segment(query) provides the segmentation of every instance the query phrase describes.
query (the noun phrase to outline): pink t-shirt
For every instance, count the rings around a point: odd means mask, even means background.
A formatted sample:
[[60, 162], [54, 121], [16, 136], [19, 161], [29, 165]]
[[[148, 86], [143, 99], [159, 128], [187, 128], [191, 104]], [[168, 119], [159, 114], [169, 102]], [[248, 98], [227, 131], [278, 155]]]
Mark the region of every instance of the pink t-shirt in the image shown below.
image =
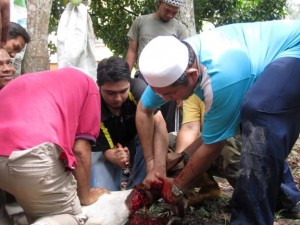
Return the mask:
[[96, 83], [89, 77], [78, 69], [72, 68], [64, 68], [53, 71], [46, 71], [22, 75], [9, 83], [0, 92], [0, 155], [5, 156], [9, 156], [12, 151], [22, 150], [30, 148], [45, 142], [50, 142], [59, 145], [64, 151], [62, 158], [66, 160], [70, 168], [74, 168], [76, 164], [76, 159], [73, 153], [73, 146], [76, 139], [79, 138], [87, 139], [95, 142], [99, 134], [100, 114], [100, 98], [98, 89]]

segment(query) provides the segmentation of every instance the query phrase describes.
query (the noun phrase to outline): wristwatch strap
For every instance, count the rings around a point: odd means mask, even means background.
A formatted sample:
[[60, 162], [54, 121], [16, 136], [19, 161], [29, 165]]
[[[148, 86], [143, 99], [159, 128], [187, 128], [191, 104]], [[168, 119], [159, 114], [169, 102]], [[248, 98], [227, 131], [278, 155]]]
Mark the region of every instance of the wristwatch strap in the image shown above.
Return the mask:
[[172, 192], [176, 197], [180, 197], [184, 195], [184, 193], [174, 184], [172, 184], [171, 189], [172, 187]]
[[185, 166], [188, 162], [190, 158], [189, 154], [184, 151], [181, 153], [183, 156], [183, 160]]

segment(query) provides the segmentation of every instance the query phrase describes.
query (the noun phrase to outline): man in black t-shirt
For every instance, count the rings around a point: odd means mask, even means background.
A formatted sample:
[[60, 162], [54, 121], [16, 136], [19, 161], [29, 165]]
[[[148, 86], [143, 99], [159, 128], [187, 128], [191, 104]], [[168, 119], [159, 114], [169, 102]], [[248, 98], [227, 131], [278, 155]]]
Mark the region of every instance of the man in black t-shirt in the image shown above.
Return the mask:
[[[127, 62], [121, 58], [114, 56], [103, 60], [98, 64], [97, 73], [97, 82], [101, 96], [101, 115], [100, 134], [97, 140], [96, 146], [93, 147], [92, 160], [91, 187], [104, 187], [111, 191], [121, 190], [122, 171], [130, 171], [128, 180], [127, 189], [132, 188], [134, 185], [142, 182], [146, 174], [146, 167], [143, 156], [142, 149], [137, 134], [135, 122], [135, 116], [137, 104], [143, 92], [147, 86], [145, 82], [140, 79], [132, 79]], [[162, 122], [163, 118], [160, 112], [156, 112], [157, 122], [155, 126], [167, 126]]]

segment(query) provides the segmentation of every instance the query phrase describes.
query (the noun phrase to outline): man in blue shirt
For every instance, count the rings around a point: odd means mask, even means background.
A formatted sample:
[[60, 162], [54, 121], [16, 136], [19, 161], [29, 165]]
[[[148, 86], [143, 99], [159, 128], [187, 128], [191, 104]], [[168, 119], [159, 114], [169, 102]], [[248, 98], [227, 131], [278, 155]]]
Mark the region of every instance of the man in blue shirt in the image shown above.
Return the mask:
[[[300, 21], [270, 21], [262, 22], [226, 25], [190, 38], [183, 42], [173, 37], [158, 37], [154, 39], [144, 48], [139, 60], [140, 70], [149, 85], [145, 91], [138, 106], [137, 115], [137, 127], [143, 147], [150, 143], [153, 129], [151, 120], [154, 110], [168, 100], [185, 99], [195, 92], [205, 103], [206, 110], [201, 138], [193, 146], [194, 154], [186, 166], [171, 184], [165, 177], [165, 172], [161, 170], [155, 170], [157, 175], [143, 181], [149, 186], [165, 185], [163, 195], [165, 200], [170, 203], [175, 204], [179, 202], [183, 194], [192, 184], [194, 179], [199, 176], [205, 171], [221, 152], [226, 140], [236, 134], [241, 122], [243, 139], [240, 168], [240, 173], [232, 199], [233, 205], [231, 224], [273, 224], [276, 205], [280, 191], [284, 191], [286, 186], [280, 184], [289, 183], [292, 177], [285, 161], [299, 135], [300, 125], [300, 96]], [[291, 187], [287, 197], [300, 205], [299, 190]], [[148, 156], [158, 154], [149, 147], [144, 149]], [[159, 152], [163, 156], [167, 153]]]

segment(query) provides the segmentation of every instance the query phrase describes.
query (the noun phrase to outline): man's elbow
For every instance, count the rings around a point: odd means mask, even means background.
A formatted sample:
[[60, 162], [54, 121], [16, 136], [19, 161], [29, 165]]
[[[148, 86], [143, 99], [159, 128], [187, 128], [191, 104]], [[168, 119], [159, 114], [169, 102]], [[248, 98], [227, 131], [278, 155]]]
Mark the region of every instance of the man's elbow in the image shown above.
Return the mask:
[[82, 157], [86, 155], [88, 152], [90, 155], [91, 151], [91, 144], [89, 140], [81, 139], [77, 139], [75, 142], [74, 146], [73, 151], [77, 158], [78, 157]]
[[165, 120], [160, 110], [159, 110], [153, 115], [154, 117], [154, 121], [159, 124], [159, 123], [166, 124]]

